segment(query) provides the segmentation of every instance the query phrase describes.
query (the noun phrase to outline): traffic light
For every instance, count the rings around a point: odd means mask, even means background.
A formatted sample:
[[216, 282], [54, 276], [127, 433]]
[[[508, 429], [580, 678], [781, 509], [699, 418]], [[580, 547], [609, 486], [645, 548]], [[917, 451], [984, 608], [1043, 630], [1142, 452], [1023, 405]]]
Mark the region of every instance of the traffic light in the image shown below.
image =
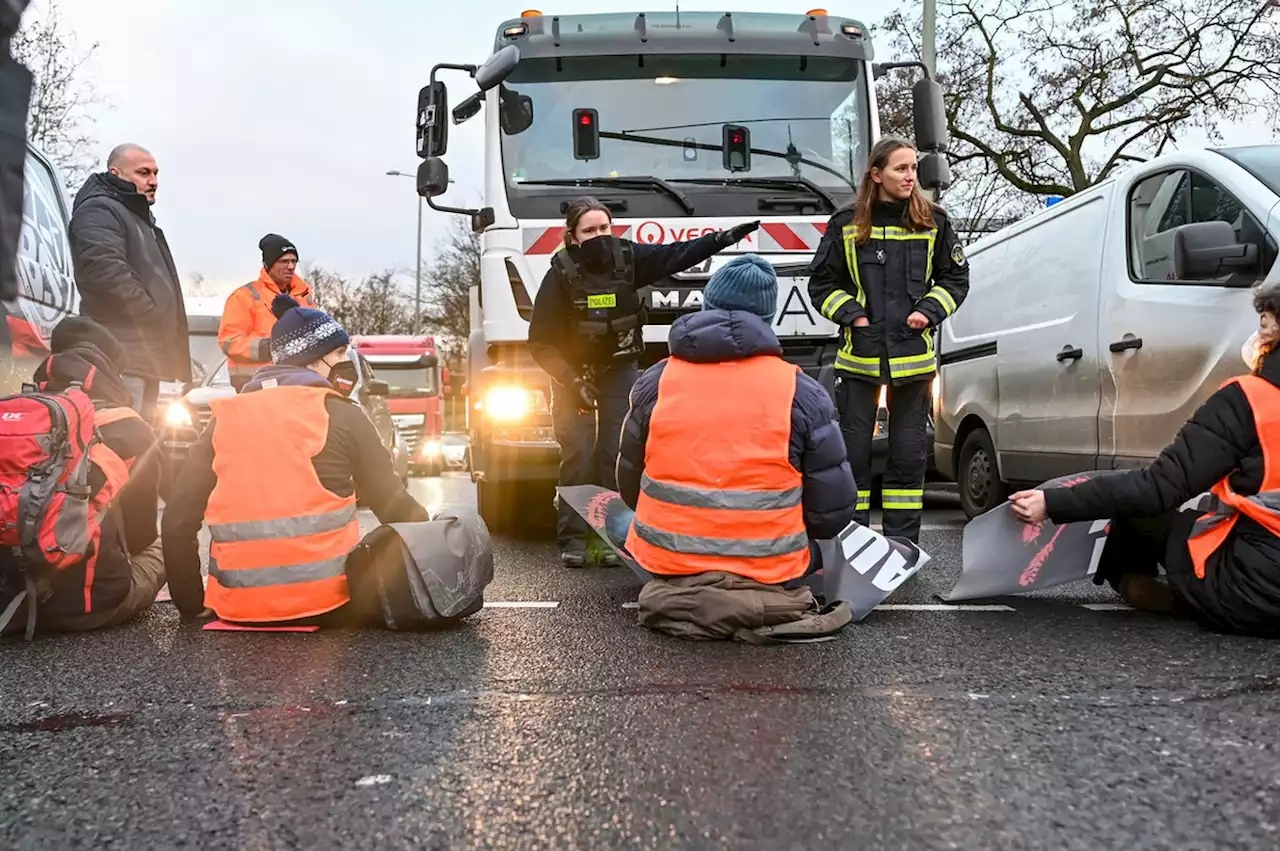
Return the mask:
[[598, 124], [598, 112], [594, 109], [581, 108], [573, 110], [573, 150], [575, 159], [586, 160], [596, 159], [600, 157], [600, 140]]
[[750, 170], [750, 133], [747, 127], [739, 125], [727, 124], [723, 126], [722, 137], [723, 167], [730, 172], [746, 171]]

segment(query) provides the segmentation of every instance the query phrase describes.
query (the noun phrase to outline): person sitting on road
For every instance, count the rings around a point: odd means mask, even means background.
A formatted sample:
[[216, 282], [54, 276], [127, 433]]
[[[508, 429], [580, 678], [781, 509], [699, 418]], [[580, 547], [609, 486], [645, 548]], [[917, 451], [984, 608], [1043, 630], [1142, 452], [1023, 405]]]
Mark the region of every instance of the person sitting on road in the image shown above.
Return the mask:
[[[371, 420], [348, 396], [356, 383], [355, 364], [347, 358], [349, 335], [337, 321], [321, 310], [301, 307], [287, 295], [276, 295], [272, 306], [278, 320], [270, 332], [273, 363], [260, 369], [239, 395], [214, 401], [212, 418], [175, 482], [163, 517], [163, 540], [172, 598], [185, 620], [215, 615], [226, 621], [248, 624], [362, 624], [377, 619], [378, 601], [365, 577], [348, 577], [348, 557], [360, 542], [356, 500], [368, 506], [383, 524], [429, 521], [428, 512], [404, 488]], [[207, 590], [202, 588], [198, 533], [204, 521], [209, 524], [211, 540]]]
[[[678, 318], [669, 335], [670, 357], [649, 368], [636, 382], [621, 437], [617, 474], [620, 497], [635, 513], [625, 537], [625, 549], [649, 573], [666, 580], [709, 574], [749, 579], [732, 587], [778, 586], [794, 581], [821, 567], [814, 541], [836, 537], [855, 517], [858, 496], [831, 396], [819, 383], [782, 358], [782, 348], [770, 325], [776, 306], [777, 280], [773, 266], [757, 255], [743, 255], [720, 269], [705, 286], [703, 311]], [[622, 530], [614, 528], [609, 537], [620, 538]]]
[[[128, 477], [102, 522], [96, 555], [55, 574], [51, 597], [38, 603], [37, 630], [49, 632], [82, 632], [120, 625], [137, 617], [151, 606], [166, 579], [158, 530], [161, 461], [153, 428], [131, 409], [133, 398], [122, 376], [122, 365], [127, 363], [125, 350], [109, 330], [89, 318], [74, 316], [60, 321], [50, 337], [51, 355], [37, 369], [32, 380], [41, 391], [64, 392], [77, 383], [94, 404], [96, 429], [101, 440], [123, 466], [120, 478]], [[107, 484], [107, 473], [95, 463], [90, 467], [89, 484], [94, 496]], [[9, 627], [20, 631], [26, 613], [19, 608]], [[12, 557], [5, 551], [0, 559]]]
[[262, 252], [263, 267], [257, 279], [234, 290], [226, 301], [218, 333], [219, 345], [228, 358], [232, 386], [239, 392], [259, 368], [271, 362], [271, 330], [277, 320], [271, 308], [274, 297], [280, 294], [288, 295], [301, 306], [309, 308], [316, 306], [309, 285], [294, 273], [299, 259], [296, 247], [288, 239], [276, 234], [266, 234], [258, 244]]
[[[1280, 638], [1280, 459], [1280, 357], [1273, 354], [1280, 337], [1280, 284], [1279, 280], [1255, 288], [1254, 305], [1261, 319], [1254, 352], [1248, 359], [1252, 373], [1228, 381], [1201, 406], [1154, 462], [1143, 468], [1097, 477], [1069, 488], [1023, 490], [1011, 497], [1015, 514], [1025, 523], [1112, 520], [1094, 581], [1110, 583], [1134, 608], [1189, 616], [1218, 631]], [[1163, 565], [1168, 583], [1159, 580], [1159, 565]]]

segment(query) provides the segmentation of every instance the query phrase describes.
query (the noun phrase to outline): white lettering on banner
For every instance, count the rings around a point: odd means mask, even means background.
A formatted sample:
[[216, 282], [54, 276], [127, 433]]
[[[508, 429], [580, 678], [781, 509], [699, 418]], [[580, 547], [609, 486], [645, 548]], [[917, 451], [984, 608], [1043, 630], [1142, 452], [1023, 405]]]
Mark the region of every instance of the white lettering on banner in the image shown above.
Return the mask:
[[841, 550], [851, 566], [864, 576], [876, 571], [872, 583], [875, 588], [886, 593], [891, 593], [923, 566], [924, 560], [919, 558], [914, 565], [908, 565], [906, 559], [891, 543], [888, 539], [867, 527], [857, 524], [852, 524], [840, 534]]

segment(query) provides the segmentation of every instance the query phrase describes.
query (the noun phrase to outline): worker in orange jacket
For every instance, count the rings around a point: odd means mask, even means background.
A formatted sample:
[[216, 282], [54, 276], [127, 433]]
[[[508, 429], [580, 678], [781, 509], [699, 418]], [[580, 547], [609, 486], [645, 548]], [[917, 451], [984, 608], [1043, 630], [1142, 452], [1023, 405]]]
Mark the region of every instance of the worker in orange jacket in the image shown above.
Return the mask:
[[288, 240], [277, 234], [267, 234], [259, 243], [263, 259], [263, 267], [257, 280], [237, 288], [227, 299], [219, 330], [218, 338], [221, 349], [228, 356], [232, 384], [238, 393], [261, 367], [271, 363], [271, 333], [276, 321], [270, 305], [277, 294], [287, 294], [302, 307], [311, 308], [316, 306], [309, 284], [295, 274], [298, 258], [297, 248]]

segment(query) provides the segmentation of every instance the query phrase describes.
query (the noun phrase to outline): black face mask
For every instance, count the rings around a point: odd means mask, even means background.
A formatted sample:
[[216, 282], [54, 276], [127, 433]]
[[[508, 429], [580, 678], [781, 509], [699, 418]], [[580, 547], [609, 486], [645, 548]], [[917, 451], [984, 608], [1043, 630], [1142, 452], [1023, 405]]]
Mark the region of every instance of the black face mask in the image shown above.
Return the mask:
[[358, 378], [356, 366], [352, 361], [344, 359], [330, 368], [328, 379], [335, 389], [344, 396], [350, 397]]
[[614, 267], [615, 250], [620, 248], [620, 240], [611, 234], [592, 238], [578, 245], [577, 255], [583, 267], [592, 272], [601, 273], [612, 271]]

